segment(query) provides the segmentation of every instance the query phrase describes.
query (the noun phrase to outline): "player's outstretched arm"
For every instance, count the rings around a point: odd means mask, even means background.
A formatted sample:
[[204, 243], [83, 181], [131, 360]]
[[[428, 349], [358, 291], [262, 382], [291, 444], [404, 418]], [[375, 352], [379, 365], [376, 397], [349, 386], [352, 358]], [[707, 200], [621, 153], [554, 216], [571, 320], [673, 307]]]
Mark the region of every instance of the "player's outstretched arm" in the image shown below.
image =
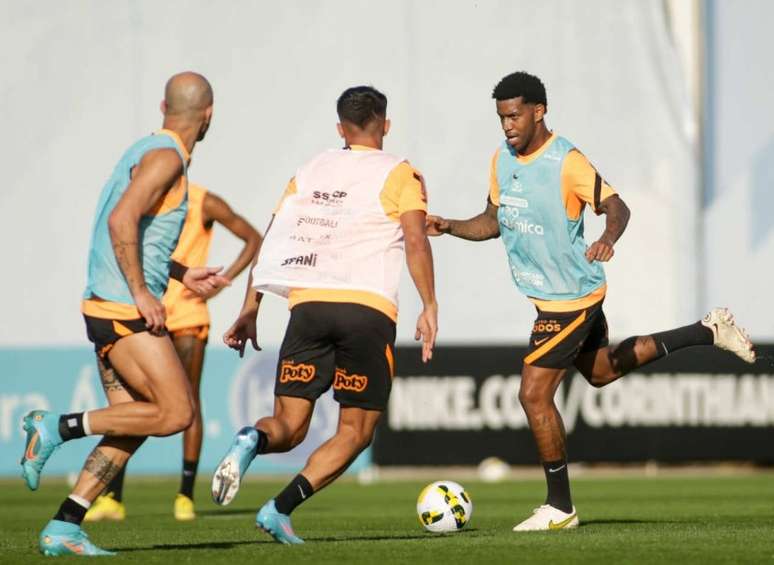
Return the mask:
[[597, 212], [606, 215], [606, 227], [603, 233], [597, 241], [590, 245], [586, 252], [586, 257], [589, 262], [598, 261], [605, 262], [610, 260], [614, 254], [614, 246], [625, 230], [630, 217], [630, 211], [628, 207], [624, 202], [617, 194], [613, 194], [601, 202], [597, 208]]
[[433, 236], [441, 235], [445, 233], [464, 239], [471, 241], [481, 241], [499, 237], [500, 233], [499, 224], [497, 218], [497, 213], [498, 207], [488, 201], [485, 211], [478, 215], [466, 220], [453, 220], [431, 215], [427, 216], [427, 234]]
[[422, 339], [422, 361], [426, 362], [431, 359], [438, 329], [437, 318], [438, 308], [435, 295], [433, 261], [431, 248], [427, 237], [425, 212], [420, 210], [411, 210], [403, 213], [400, 217], [401, 226], [403, 231], [407, 266], [424, 306], [423, 311], [418, 318], [415, 336], [416, 340]]
[[[237, 319], [225, 333], [223, 339], [227, 346], [238, 351], [242, 358], [247, 341], [251, 342], [254, 350], [260, 351], [261, 349], [257, 342], [257, 333], [256, 320], [263, 294], [254, 289], [252, 272], [259, 258], [260, 250], [260, 245], [253, 257], [248, 278], [246, 292], [242, 308]], [[273, 216], [266, 230], [267, 236], [273, 222]]]
[[[263, 239], [259, 231], [254, 228], [247, 220], [240, 215], [235, 213], [223, 199], [213, 193], [207, 192], [203, 204], [203, 221], [205, 225], [215, 222], [219, 223], [244, 242], [242, 249], [232, 264], [227, 268], [222, 275], [231, 281], [236, 277], [250, 264], [251, 260], [256, 257]], [[209, 295], [204, 297], [211, 298], [220, 290], [216, 289]]]
[[135, 168], [130, 183], [108, 219], [108, 225], [116, 260], [125, 278], [136, 305], [151, 332], [156, 333], [163, 331], [166, 315], [165, 309], [159, 300], [154, 297], [147, 288], [140, 260], [139, 245], [139, 223], [142, 216], [150, 211], [164, 194], [178, 181], [183, 171], [183, 165], [177, 152], [173, 149], [157, 149], [146, 154]]

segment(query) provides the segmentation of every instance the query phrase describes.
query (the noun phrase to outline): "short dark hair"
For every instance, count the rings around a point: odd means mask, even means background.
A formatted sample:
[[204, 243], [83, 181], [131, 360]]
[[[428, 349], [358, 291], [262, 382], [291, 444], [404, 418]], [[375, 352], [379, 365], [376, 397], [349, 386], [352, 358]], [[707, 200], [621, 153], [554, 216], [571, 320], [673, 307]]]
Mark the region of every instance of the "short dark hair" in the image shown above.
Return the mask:
[[493, 89], [492, 96], [495, 100], [506, 100], [514, 98], [521, 97], [525, 103], [540, 104], [547, 106], [547, 100], [545, 86], [539, 78], [523, 71], [519, 71], [508, 75], [501, 79]]
[[340, 120], [352, 123], [362, 129], [369, 123], [375, 119], [386, 117], [387, 97], [372, 86], [356, 86], [347, 89], [341, 94], [337, 101], [337, 112]]

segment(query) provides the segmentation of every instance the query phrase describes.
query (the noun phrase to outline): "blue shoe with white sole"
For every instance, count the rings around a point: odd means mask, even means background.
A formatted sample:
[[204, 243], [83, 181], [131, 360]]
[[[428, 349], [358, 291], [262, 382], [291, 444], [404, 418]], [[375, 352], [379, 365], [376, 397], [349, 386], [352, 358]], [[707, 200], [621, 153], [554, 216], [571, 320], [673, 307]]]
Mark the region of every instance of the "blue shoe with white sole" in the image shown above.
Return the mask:
[[213, 501], [220, 505], [228, 505], [238, 492], [242, 479], [248, 467], [256, 455], [259, 437], [256, 429], [252, 427], [243, 427], [236, 435], [229, 450], [223, 458], [214, 473], [211, 486]]

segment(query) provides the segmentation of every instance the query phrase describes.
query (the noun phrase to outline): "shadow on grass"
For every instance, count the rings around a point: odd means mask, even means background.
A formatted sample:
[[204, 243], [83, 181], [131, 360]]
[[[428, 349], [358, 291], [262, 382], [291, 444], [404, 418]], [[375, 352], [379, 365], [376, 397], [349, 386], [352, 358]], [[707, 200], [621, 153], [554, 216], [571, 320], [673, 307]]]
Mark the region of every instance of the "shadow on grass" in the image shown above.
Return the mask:
[[257, 511], [256, 509], [240, 508], [231, 508], [229, 509], [203, 510], [202, 511], [198, 510], [196, 512], [197, 516], [206, 516], [208, 517], [213, 516], [236, 515], [250, 515], [254, 516]]
[[594, 525], [614, 525], [637, 524], [676, 524], [681, 523], [676, 521], [658, 520], [627, 519], [617, 519], [613, 518], [611, 519], [600, 519], [584, 520], [580, 522], [579, 527], [582, 527]]
[[[109, 548], [111, 551], [122, 552], [180, 550], [196, 550], [229, 549], [243, 545], [256, 544], [276, 544], [277, 542], [267, 538], [251, 540], [220, 542], [207, 542], [187, 544], [159, 544], [141, 547]], [[358, 536], [346, 537], [316, 537], [304, 538], [308, 542], [322, 543], [331, 542], [390, 541], [424, 540], [433, 539], [443, 539], [446, 535], [437, 535], [429, 534], [405, 535]], [[455, 536], [465, 533], [477, 532], [476, 528], [453, 533]]]

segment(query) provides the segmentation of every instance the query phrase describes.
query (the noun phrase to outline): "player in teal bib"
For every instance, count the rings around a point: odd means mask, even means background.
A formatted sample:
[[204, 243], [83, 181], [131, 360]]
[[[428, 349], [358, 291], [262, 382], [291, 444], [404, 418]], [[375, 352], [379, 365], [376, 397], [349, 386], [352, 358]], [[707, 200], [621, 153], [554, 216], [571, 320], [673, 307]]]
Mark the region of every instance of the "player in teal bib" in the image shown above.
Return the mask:
[[[714, 345], [732, 352], [745, 361], [754, 363], [755, 355], [749, 338], [735, 323], [727, 309], [715, 309], [702, 320], [682, 328], [626, 339], [614, 348], [608, 345], [608, 329], [602, 306], [607, 288], [602, 264], [613, 257], [615, 245], [625, 229], [630, 215], [627, 206], [572, 143], [548, 130], [544, 120], [547, 109], [546, 91], [540, 79], [527, 73], [517, 72], [502, 78], [493, 91], [497, 112], [506, 138], [492, 158], [488, 204], [484, 212], [467, 220], [449, 220], [436, 216], [427, 216], [429, 235], [449, 234], [473, 241], [502, 237], [513, 279], [518, 289], [536, 305], [537, 313], [522, 370], [519, 397], [534, 436], [544, 468], [548, 490], [545, 503], [528, 518], [514, 527], [514, 531], [554, 530], [577, 527], [579, 520], [570, 495], [563, 422], [552, 398], [572, 365], [594, 386], [604, 386], [636, 368], [681, 348], [698, 345]], [[606, 216], [606, 228], [599, 238], [588, 246], [584, 237], [583, 214], [586, 207]]]
[[179, 155], [182, 169], [179, 186], [172, 189], [170, 193], [177, 189], [178, 194], [169, 195], [175, 200], [165, 212], [154, 215], [143, 215], [138, 226], [141, 244], [140, 252], [144, 278], [149, 291], [160, 300], [169, 281], [170, 257], [176, 246], [187, 212], [187, 174], [188, 152], [174, 132], [162, 130], [156, 134], [144, 137], [132, 145], [122, 156], [102, 190], [98, 203], [92, 233], [89, 257], [87, 286], [84, 295], [85, 299], [96, 298], [126, 304], [134, 304], [129, 287], [116, 259], [108, 225], [109, 218], [131, 181], [131, 173], [140, 163], [147, 153], [159, 149], [172, 149]]
[[195, 73], [181, 73], [168, 80], [163, 103], [164, 129], [135, 143], [122, 156], [100, 196], [92, 234], [87, 287], [82, 305], [88, 335], [99, 355], [99, 369], [109, 406], [101, 409], [60, 415], [43, 410], [33, 410], [22, 419], [27, 438], [21, 462], [22, 475], [30, 490], [37, 490], [45, 462], [62, 443], [92, 435], [104, 436], [88, 457], [72, 491], [39, 535], [39, 550], [46, 555], [109, 555], [90, 541], [80, 526], [90, 505], [148, 436], [166, 436], [188, 428], [193, 418], [193, 400], [184, 369], [165, 328], [165, 310], [160, 300], [171, 274], [200, 296], [229, 282], [216, 274], [220, 270], [204, 267], [188, 269], [169, 260], [180, 234], [187, 209], [187, 165], [193, 146], [205, 136], [212, 114], [212, 89], [205, 78]]

